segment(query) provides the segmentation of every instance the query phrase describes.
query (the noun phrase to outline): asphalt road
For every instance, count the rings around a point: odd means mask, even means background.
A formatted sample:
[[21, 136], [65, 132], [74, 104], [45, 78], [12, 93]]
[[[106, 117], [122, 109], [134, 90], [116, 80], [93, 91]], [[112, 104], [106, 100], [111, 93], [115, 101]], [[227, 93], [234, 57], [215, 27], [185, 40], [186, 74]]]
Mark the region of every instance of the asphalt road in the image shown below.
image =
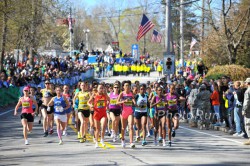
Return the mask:
[[[68, 165], [74, 166], [77, 165], [207, 165], [250, 165], [250, 147], [241, 144], [247, 139], [237, 137], [237, 138], [220, 131], [208, 130], [201, 130], [194, 128], [189, 128], [186, 123], [181, 123], [175, 138], [174, 137], [172, 147], [154, 146], [153, 142], [153, 138], [147, 138], [148, 144], [147, 146], [141, 146], [141, 143], [136, 143], [136, 149], [125, 148], [121, 148], [120, 141], [113, 143], [111, 138], [105, 136], [106, 147], [95, 148], [90, 135], [87, 142], [83, 143], [79, 143], [72, 124], [69, 128], [69, 135], [63, 137], [64, 145], [58, 145], [58, 140], [56, 132], [45, 138], [43, 136], [42, 124], [38, 124], [38, 117], [35, 118], [33, 133], [28, 134], [30, 145], [24, 145], [24, 141], [22, 135], [22, 128], [19, 116], [13, 116], [13, 110], [0, 110], [0, 165], [27, 165], [25, 166], [34, 165], [61, 165], [59, 166]], [[127, 135], [125, 139], [129, 139]], [[110, 79], [106, 81], [111, 81]]]

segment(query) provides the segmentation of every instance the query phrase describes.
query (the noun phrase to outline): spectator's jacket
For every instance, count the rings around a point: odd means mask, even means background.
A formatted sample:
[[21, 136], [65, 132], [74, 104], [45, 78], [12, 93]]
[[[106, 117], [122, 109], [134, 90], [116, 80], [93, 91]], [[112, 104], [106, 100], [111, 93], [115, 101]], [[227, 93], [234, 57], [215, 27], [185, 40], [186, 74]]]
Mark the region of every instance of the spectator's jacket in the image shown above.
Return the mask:
[[245, 111], [245, 115], [246, 114], [245, 116], [248, 118], [250, 118], [250, 87], [247, 87], [249, 88], [245, 91], [244, 98], [243, 107], [242, 111]]
[[212, 92], [210, 99], [211, 97], [212, 103], [213, 107], [215, 105], [220, 105], [219, 95], [218, 91], [213, 91], [213, 94]]

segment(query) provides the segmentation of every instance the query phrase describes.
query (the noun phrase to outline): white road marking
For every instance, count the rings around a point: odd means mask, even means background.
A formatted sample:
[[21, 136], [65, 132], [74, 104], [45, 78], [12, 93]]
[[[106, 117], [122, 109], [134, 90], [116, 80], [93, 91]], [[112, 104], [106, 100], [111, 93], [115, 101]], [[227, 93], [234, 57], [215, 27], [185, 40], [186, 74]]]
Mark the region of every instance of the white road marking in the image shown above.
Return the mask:
[[218, 138], [228, 141], [240, 144], [242, 145], [242, 142], [231, 139], [226, 138], [219, 136], [207, 133], [195, 130], [180, 126], [180, 128], [191, 131], [206, 135], [208, 135], [212, 137]]
[[14, 114], [14, 109], [10, 109], [12, 110], [9, 110], [0, 114], [0, 116], [4, 115], [12, 111]]

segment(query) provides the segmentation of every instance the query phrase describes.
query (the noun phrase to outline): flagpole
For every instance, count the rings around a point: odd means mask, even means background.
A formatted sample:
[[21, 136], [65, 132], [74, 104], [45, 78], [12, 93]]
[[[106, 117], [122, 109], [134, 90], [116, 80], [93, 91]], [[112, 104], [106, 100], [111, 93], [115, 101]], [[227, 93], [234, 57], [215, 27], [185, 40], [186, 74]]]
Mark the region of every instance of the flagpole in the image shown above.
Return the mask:
[[[71, 30], [69, 30], [69, 33], [70, 33], [70, 57], [72, 57], [72, 33], [71, 33]], [[70, 16], [69, 16], [70, 19], [69, 21], [71, 21], [71, 7], [70, 7]], [[71, 26], [73, 26], [71, 25]], [[70, 24], [70, 23], [69, 23]], [[72, 23], [71, 23], [72, 24]]]
[[146, 53], [146, 40], [145, 36], [147, 35], [144, 35], [144, 49], [143, 53], [144, 51], [144, 57]]

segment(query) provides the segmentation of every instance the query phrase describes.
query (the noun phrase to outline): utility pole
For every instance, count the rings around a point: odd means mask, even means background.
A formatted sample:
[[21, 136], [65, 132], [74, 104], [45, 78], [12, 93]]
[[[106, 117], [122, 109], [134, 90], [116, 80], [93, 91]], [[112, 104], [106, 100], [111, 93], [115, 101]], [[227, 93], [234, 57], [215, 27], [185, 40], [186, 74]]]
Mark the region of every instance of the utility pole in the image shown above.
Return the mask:
[[180, 0], [180, 62], [182, 67], [184, 63], [183, 53], [184, 55], [183, 51], [184, 53], [184, 47], [183, 42], [184, 38], [183, 29], [183, 6], [184, 8], [183, 4], [183, 0]]
[[170, 47], [171, 39], [170, 41], [171, 33], [171, 29], [170, 27], [171, 25], [172, 27], [170, 18], [171, 14], [171, 0], [166, 0], [166, 13], [165, 26], [166, 38], [165, 36], [166, 49], [166, 53], [167, 55], [170, 54]]

